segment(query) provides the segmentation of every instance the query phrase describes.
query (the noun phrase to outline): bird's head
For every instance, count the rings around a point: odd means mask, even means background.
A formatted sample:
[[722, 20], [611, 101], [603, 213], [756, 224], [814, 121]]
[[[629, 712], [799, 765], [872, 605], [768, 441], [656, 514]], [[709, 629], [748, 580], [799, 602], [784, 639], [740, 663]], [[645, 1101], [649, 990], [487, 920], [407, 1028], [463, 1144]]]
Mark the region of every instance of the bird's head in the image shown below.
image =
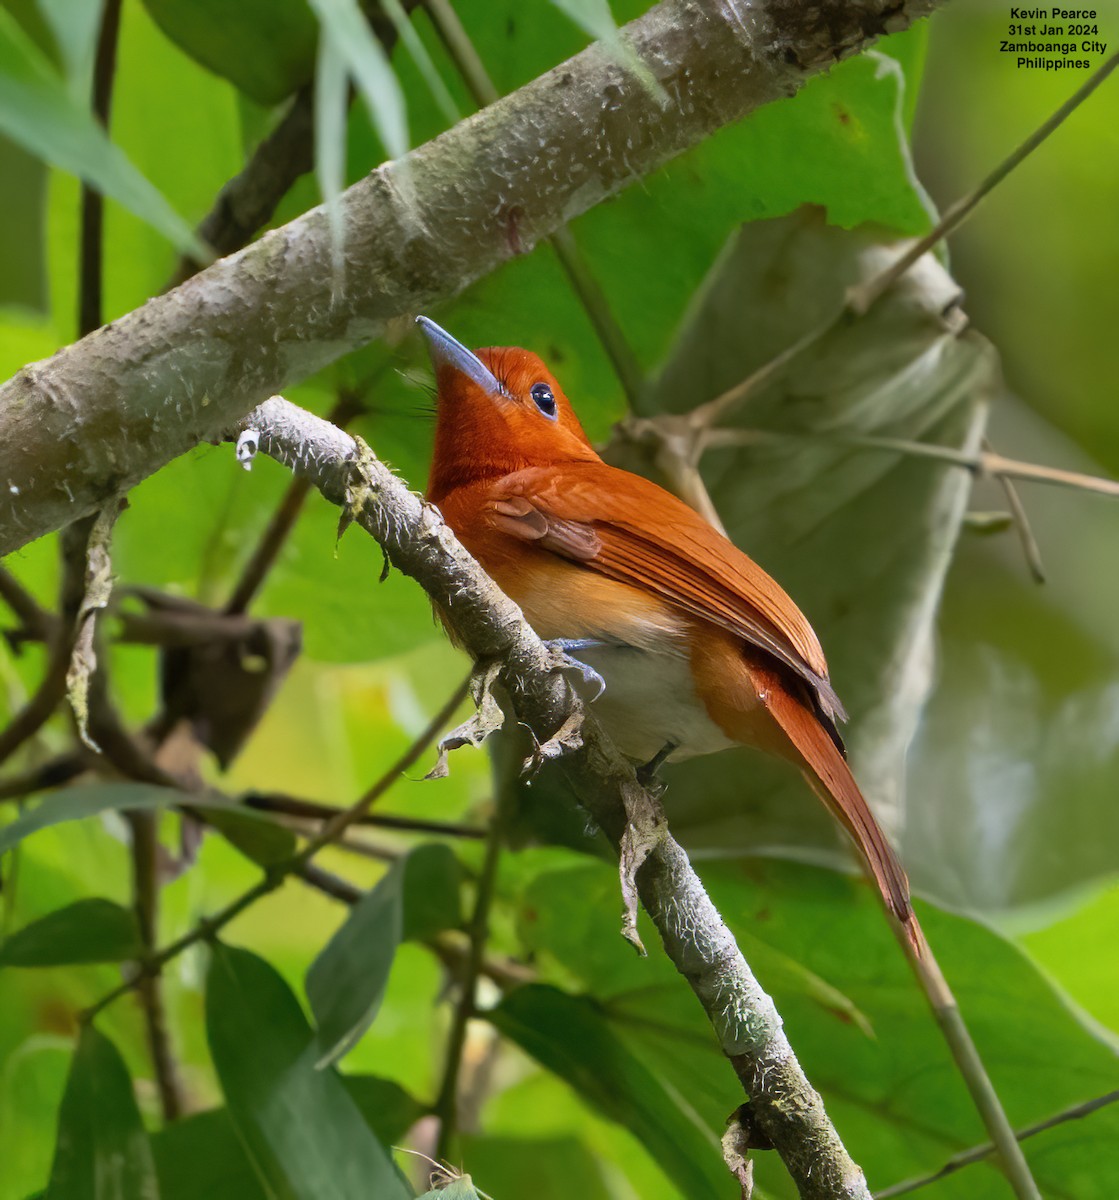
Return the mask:
[[599, 460], [559, 383], [535, 353], [519, 348], [484, 348], [473, 353], [426, 316], [416, 320], [427, 341], [437, 385], [437, 421], [432, 473], [428, 494], [433, 501], [457, 487], [486, 478], [496, 478], [530, 466], [546, 466], [561, 462]]

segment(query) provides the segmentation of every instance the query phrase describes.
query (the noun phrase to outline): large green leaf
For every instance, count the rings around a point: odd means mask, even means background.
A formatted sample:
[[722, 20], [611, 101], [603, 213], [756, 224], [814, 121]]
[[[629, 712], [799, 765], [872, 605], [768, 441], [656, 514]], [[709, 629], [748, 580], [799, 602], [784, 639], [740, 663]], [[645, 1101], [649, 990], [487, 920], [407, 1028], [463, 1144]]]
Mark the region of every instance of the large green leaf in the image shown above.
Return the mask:
[[249, 1200], [266, 1200], [268, 1194], [253, 1168], [244, 1145], [239, 1137], [226, 1109], [218, 1109], [191, 1115], [169, 1124], [152, 1137], [152, 1147], [160, 1185], [160, 1200]]
[[[170, 1123], [151, 1138], [160, 1184], [160, 1200], [264, 1200], [267, 1194], [253, 1167], [247, 1152], [226, 1109], [213, 1109]], [[341, 1076], [342, 1082], [370, 1127], [385, 1146], [397, 1142], [426, 1110], [397, 1084], [369, 1075]]]
[[273, 105], [309, 81], [312, 75], [318, 26], [305, 0], [241, 0], [232, 6], [223, 0], [143, 0], [147, 9], [166, 35], [202, 65], [233, 82], [243, 92], [263, 105]]
[[149, 1141], [142, 1123], [128, 1071], [116, 1047], [90, 1024], [81, 1031], [59, 1116], [57, 1148], [45, 1200], [159, 1200], [159, 1189]]
[[[856, 775], [879, 815], [896, 832], [904, 825], [904, 757], [933, 680], [931, 648], [939, 599], [971, 489], [967, 473], [924, 460], [851, 445], [852, 439], [881, 436], [976, 450], [985, 423], [985, 402], [1000, 386], [995, 354], [958, 311], [959, 288], [928, 255], [893, 293], [861, 319], [840, 322], [797, 357], [785, 372], [719, 424], [745, 444], [708, 455], [704, 465], [711, 496], [732, 538], [781, 583], [814, 624], [828, 656], [832, 679], [852, 718], [845, 733]], [[808, 210], [783, 220], [746, 225], [727, 247], [657, 381], [649, 402], [657, 409], [681, 413], [735, 385], [806, 333], [826, 326], [842, 308], [846, 289], [879, 271], [897, 247], [874, 232], [843, 233]], [[737, 766], [720, 754], [670, 769], [667, 776], [687, 797], [673, 814], [674, 827], [692, 849], [800, 844], [835, 845], [833, 833], [797, 773], [748, 751]], [[648, 472], [650, 463], [624, 443], [615, 449], [623, 463]]]
[[698, 1123], [694, 1110], [681, 1099], [683, 1094], [669, 1090], [643, 1059], [626, 1047], [600, 1007], [591, 998], [574, 996], [549, 986], [532, 984], [512, 991], [488, 1016], [502, 1034], [515, 1042], [545, 1067], [571, 1085], [588, 1104], [632, 1131], [686, 1196], [716, 1196], [726, 1189], [727, 1175], [717, 1143], [722, 1123], [705, 1128]]
[[49, 62], [6, 9], [0, 8], [0, 130], [29, 152], [92, 183], [148, 223], [179, 248], [205, 259], [207, 253], [188, 225], [107, 137], [97, 121], [73, 98]]
[[446, 847], [432, 845], [419, 847], [390, 868], [374, 888], [363, 897], [312, 964], [306, 976], [306, 991], [318, 1025], [319, 1065], [331, 1063], [346, 1054], [374, 1021], [382, 1001], [397, 948], [404, 936], [424, 937], [459, 923], [459, 868], [453, 854]]
[[286, 1200], [367, 1200], [371, 1196], [393, 1200], [407, 1200], [408, 1194], [388, 1155], [364, 1120], [337, 1074], [331, 1069], [316, 1069], [317, 1045], [293, 994], [273, 967], [250, 952], [217, 944], [207, 976], [206, 1023], [211, 1054], [234, 1125], [268, 1194]]
[[[863, 882], [828, 870], [769, 859], [702, 864], [705, 883], [762, 982], [774, 997], [799, 1058], [851, 1152], [876, 1187], [934, 1170], [955, 1153], [985, 1140], [982, 1128], [929, 1010], [882, 918], [871, 888]], [[563, 975], [601, 994], [610, 1029], [713, 1124], [734, 1107], [737, 1084], [691, 991], [661, 955], [635, 961], [621, 942], [607, 901], [617, 893], [616, 871], [584, 858], [539, 875], [524, 892], [522, 927], [546, 977], [556, 972], [544, 954], [558, 959]], [[985, 925], [923, 904], [920, 915], [1014, 1125], [1023, 1126], [1119, 1086], [1119, 1057], [1086, 1027], [1024, 956]], [[1119, 1116], [1105, 1110], [1069, 1127], [1055, 1129], [1026, 1144], [1028, 1153], [1045, 1196], [1104, 1200], [1119, 1177], [1119, 1156], [1114, 1149]], [[989, 1166], [975, 1166], [928, 1193], [940, 1200], [999, 1200], [1005, 1186]], [[793, 1196], [779, 1166], [759, 1159], [759, 1182], [768, 1195]], [[1088, 1166], [1073, 1169], [1076, 1185], [1068, 1177], [1076, 1145]]]
[[137, 958], [142, 949], [138, 923], [134, 912], [108, 900], [100, 898], [85, 898], [55, 911], [24, 927], [0, 943], [0, 966], [40, 967], [84, 963], [121, 962]]

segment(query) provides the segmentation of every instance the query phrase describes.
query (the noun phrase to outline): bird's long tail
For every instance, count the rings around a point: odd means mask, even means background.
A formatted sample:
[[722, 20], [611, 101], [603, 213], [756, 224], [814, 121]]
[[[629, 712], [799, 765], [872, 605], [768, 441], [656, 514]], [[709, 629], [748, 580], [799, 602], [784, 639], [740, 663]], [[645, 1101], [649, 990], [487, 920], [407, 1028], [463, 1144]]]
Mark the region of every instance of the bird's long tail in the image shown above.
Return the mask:
[[911, 905], [908, 878], [896, 854], [869, 807], [850, 769], [830, 736], [813, 713], [775, 680], [775, 686], [758, 688], [764, 703], [793, 745], [803, 761], [802, 770], [820, 798], [851, 836], [864, 859], [889, 909], [902, 925], [916, 946], [915, 919]]
[[854, 839], [876, 882], [889, 911], [896, 918], [895, 933], [928, 1000], [979, 1113], [1001, 1157], [1004, 1170], [1019, 1200], [1042, 1200], [1023, 1152], [963, 1019], [957, 1003], [911, 907], [908, 880], [900, 862], [870, 810], [842, 754], [818, 719], [772, 675], [764, 671], [754, 672], [758, 694], [797, 752], [801, 768], [818, 795]]

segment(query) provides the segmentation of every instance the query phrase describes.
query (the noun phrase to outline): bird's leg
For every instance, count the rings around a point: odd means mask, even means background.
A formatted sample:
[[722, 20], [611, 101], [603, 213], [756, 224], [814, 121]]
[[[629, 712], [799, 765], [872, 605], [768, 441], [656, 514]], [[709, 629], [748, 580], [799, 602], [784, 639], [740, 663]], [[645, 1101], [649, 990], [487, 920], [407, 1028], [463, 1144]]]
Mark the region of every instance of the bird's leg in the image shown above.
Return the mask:
[[661, 783], [657, 778], [657, 771], [678, 747], [676, 743], [669, 741], [648, 761], [635, 769], [635, 773], [639, 782], [642, 786], [647, 788]]
[[573, 656], [571, 652], [594, 648], [604, 647], [608, 644], [602, 640], [591, 638], [567, 639], [560, 638], [550, 640], [545, 643], [561, 660], [561, 668], [573, 667], [579, 671], [585, 683], [594, 685], [598, 688], [591, 701], [599, 699], [605, 690], [606, 684], [602, 676], [590, 666]]

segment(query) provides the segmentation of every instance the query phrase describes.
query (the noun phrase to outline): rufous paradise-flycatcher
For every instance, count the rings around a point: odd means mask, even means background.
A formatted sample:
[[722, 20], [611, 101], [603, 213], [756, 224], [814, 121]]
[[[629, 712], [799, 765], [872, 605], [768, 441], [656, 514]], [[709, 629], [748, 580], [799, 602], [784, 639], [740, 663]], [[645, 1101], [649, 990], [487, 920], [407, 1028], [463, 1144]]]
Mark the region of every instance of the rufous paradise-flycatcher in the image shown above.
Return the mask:
[[517, 348], [489, 348], [472, 353], [433, 322], [419, 317], [436, 371], [438, 404], [433, 463], [427, 495], [468, 550], [512, 599], [541, 638], [557, 643], [603, 681], [593, 712], [621, 753], [638, 763], [681, 759], [745, 743], [793, 761], [853, 838], [891, 911], [905, 925], [912, 919], [906, 875], [848, 768], [837, 724], [847, 716], [830, 682], [822, 648], [808, 621], [776, 582], [694, 510], [653, 482], [605, 463], [596, 452], [555, 378], [535, 354]]
[[433, 465], [427, 494], [466, 548], [520, 608], [540, 637], [557, 644], [603, 685], [592, 710], [623, 755], [644, 764], [708, 753], [743, 743], [792, 761], [851, 836], [867, 865], [1019, 1198], [1035, 1200], [1038, 1195], [1018, 1143], [912, 908], [906, 874], [851, 774], [837, 726], [846, 714], [831, 684], [821, 646], [808, 621], [778, 583], [696, 512], [653, 482], [605, 463], [596, 453], [554, 376], [534, 353], [513, 347], [469, 351], [432, 321], [418, 317], [435, 368], [438, 402]]

